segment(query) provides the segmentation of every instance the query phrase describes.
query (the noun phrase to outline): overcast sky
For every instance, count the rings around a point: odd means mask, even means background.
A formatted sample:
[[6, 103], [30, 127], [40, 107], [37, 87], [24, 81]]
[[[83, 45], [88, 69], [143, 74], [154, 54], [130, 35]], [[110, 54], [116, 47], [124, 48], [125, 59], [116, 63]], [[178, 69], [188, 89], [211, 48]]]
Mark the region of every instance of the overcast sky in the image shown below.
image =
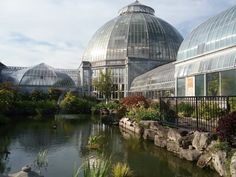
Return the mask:
[[[7, 65], [16, 66], [30, 66], [44, 62], [52, 66], [59, 68], [78, 68], [84, 51], [88, 42], [97, 29], [109, 20], [117, 16], [118, 10], [124, 6], [135, 1], [133, 0], [0, 0], [0, 61]], [[189, 33], [195, 27], [212, 16], [236, 4], [236, 0], [140, 0], [141, 3], [148, 5], [154, 8], [156, 12], [156, 16], [160, 17], [174, 26], [180, 31], [183, 36]]]

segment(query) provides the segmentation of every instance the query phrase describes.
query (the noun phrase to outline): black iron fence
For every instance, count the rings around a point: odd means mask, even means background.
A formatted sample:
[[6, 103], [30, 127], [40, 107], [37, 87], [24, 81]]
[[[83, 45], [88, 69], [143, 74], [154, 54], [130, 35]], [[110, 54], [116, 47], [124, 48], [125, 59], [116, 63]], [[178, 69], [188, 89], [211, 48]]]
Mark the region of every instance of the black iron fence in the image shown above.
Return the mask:
[[215, 131], [218, 125], [218, 120], [223, 116], [231, 112], [236, 111], [236, 96], [196, 96], [192, 97], [160, 97], [160, 105], [161, 123], [171, 126], [178, 127], [195, 130], [210, 131]]

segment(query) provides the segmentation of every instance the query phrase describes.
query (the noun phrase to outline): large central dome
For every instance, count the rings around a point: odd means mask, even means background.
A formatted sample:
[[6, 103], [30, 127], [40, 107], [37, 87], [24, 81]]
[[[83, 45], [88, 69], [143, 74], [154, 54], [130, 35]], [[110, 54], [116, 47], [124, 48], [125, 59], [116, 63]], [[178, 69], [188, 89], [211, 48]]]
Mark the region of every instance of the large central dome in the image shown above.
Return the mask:
[[82, 59], [84, 61], [88, 61], [93, 62], [107, 60], [120, 60], [128, 58], [135, 58], [157, 60], [169, 62], [175, 60], [178, 49], [183, 39], [177, 30], [172, 26], [166, 22], [161, 19], [154, 16], [155, 11], [150, 7], [143, 5], [137, 1], [123, 8], [119, 12], [119, 16], [108, 22], [99, 29], [94, 35], [90, 41]]

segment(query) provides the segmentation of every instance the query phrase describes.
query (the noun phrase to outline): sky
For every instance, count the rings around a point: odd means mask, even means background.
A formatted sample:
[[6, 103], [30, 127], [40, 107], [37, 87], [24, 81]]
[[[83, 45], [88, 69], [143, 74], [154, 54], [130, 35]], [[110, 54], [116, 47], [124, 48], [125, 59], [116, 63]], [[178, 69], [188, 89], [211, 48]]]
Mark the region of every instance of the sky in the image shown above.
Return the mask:
[[[95, 32], [105, 23], [118, 15], [118, 11], [123, 7], [135, 1], [133, 0], [0, 0], [0, 61], [6, 65], [11, 66], [32, 66], [43, 62], [57, 68], [66, 68], [75, 69], [79, 67], [83, 53], [89, 41]], [[163, 19], [171, 24], [178, 29], [184, 37], [200, 24], [212, 16], [236, 4], [235, 0], [140, 0], [140, 2], [155, 9], [155, 15]]]

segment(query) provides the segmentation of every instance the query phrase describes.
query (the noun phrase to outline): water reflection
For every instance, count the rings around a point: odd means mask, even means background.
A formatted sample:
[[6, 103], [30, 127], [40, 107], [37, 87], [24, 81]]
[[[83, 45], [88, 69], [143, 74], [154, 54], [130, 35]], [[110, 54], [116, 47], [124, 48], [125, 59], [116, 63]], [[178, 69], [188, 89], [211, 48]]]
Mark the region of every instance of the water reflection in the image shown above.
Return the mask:
[[[45, 177], [50, 177], [54, 176], [59, 177], [72, 176], [73, 170], [75, 165], [80, 166], [88, 157], [92, 156], [96, 158], [103, 154], [106, 156], [112, 156], [112, 163], [115, 163], [119, 161], [128, 163], [137, 177], [204, 177], [217, 177], [216, 173], [199, 169], [192, 163], [182, 160], [165, 150], [156, 148], [153, 144], [142, 141], [139, 137], [135, 136], [116, 127], [105, 126], [98, 121], [94, 123], [90, 121], [88, 116], [76, 118], [70, 117], [56, 117], [56, 119], [40, 120], [35, 121], [31, 120], [22, 121], [5, 129], [6, 131], [0, 131], [0, 142], [6, 135], [9, 139], [9, 143], [4, 142], [11, 153], [9, 156], [8, 160], [4, 160], [4, 156], [0, 156], [1, 160], [0, 167], [0, 174], [8, 169], [11, 173], [19, 170], [23, 166], [32, 162], [35, 157], [40, 150], [44, 149], [48, 149], [48, 159], [49, 163], [48, 170], [43, 173]], [[100, 135], [105, 136], [105, 142], [101, 151], [89, 151], [87, 148], [88, 138], [93, 135]], [[56, 124], [56, 128], [52, 127]]]

